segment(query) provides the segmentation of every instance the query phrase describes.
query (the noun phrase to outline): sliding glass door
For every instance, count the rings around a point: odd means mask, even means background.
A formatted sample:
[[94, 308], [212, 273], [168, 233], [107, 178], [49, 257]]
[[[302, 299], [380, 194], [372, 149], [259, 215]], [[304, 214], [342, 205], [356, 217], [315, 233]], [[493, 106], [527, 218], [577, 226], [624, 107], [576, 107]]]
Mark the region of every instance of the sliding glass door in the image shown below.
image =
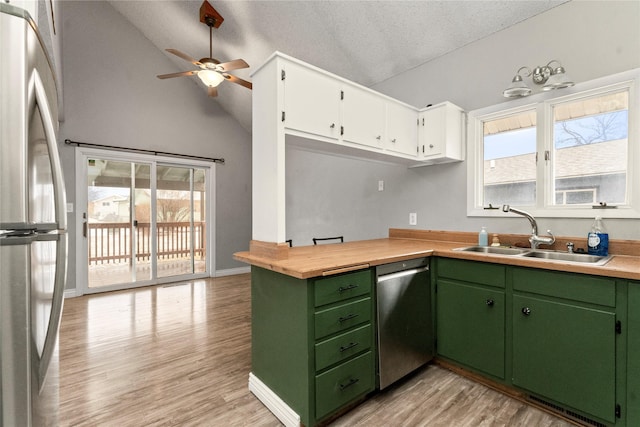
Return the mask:
[[205, 219], [206, 200], [205, 181], [206, 171], [202, 169], [164, 165], [157, 165], [156, 220], [158, 278], [175, 275], [199, 273], [206, 272], [206, 225]]
[[198, 164], [159, 162], [154, 156], [136, 156], [130, 159], [118, 155], [91, 151], [82, 157], [86, 180], [82, 230], [86, 257], [84, 261], [87, 280], [86, 292], [97, 292], [208, 276], [208, 238], [207, 185], [211, 171], [208, 167]]

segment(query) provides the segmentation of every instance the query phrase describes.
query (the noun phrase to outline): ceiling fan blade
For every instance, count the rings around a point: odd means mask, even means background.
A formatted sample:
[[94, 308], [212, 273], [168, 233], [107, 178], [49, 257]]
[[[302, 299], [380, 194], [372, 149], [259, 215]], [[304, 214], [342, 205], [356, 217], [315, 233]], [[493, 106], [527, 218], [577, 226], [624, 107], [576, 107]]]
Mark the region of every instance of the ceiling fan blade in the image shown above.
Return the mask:
[[218, 64], [217, 68], [218, 68], [222, 71], [229, 71], [237, 69], [247, 68], [250, 66], [242, 59], [238, 59], [227, 62]]
[[182, 52], [175, 49], [165, 49], [166, 51], [175, 55], [195, 65], [199, 66], [203, 65], [200, 62], [186, 54]]
[[207, 93], [209, 97], [216, 97], [218, 94], [217, 87], [216, 87], [211, 86], [207, 88]]
[[166, 74], [162, 75], [157, 75], [157, 78], [162, 79], [184, 76], [190, 76], [195, 74], [199, 71], [187, 71], [175, 73]]
[[252, 89], [252, 83], [232, 75], [224, 73], [223, 75], [225, 79], [229, 81], [243, 86], [249, 89]]

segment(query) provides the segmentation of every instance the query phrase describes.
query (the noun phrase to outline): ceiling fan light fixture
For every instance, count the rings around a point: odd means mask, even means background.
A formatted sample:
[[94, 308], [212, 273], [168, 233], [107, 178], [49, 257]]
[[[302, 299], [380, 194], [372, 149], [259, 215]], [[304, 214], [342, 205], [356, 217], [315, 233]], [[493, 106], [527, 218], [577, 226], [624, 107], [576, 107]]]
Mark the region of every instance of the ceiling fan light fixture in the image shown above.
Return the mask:
[[217, 87], [225, 79], [221, 74], [217, 72], [212, 70], [207, 69], [205, 70], [201, 70], [196, 73], [200, 79], [206, 86], [211, 87]]

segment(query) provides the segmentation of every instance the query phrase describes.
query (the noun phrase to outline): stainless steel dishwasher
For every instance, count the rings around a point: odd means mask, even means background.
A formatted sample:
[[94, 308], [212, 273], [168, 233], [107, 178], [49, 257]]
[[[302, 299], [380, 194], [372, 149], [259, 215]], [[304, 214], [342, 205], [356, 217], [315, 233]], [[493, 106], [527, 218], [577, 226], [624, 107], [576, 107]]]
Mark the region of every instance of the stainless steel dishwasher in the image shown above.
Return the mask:
[[424, 364], [433, 358], [433, 336], [429, 266], [428, 257], [404, 261], [376, 266], [378, 361], [378, 372], [379, 388], [383, 389]]

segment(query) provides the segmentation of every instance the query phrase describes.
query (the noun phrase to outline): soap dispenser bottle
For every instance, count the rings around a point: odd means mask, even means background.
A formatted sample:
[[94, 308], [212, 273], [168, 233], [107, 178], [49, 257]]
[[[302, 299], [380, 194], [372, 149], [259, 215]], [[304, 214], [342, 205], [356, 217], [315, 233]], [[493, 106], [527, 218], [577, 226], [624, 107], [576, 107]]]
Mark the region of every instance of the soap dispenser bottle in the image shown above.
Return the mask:
[[486, 227], [482, 227], [480, 233], [479, 231], [478, 244], [480, 246], [488, 246], [488, 233], [486, 229]]
[[588, 234], [588, 253], [592, 255], [604, 256], [608, 256], [608, 234], [604, 227], [601, 216], [597, 216], [593, 222], [591, 230]]

